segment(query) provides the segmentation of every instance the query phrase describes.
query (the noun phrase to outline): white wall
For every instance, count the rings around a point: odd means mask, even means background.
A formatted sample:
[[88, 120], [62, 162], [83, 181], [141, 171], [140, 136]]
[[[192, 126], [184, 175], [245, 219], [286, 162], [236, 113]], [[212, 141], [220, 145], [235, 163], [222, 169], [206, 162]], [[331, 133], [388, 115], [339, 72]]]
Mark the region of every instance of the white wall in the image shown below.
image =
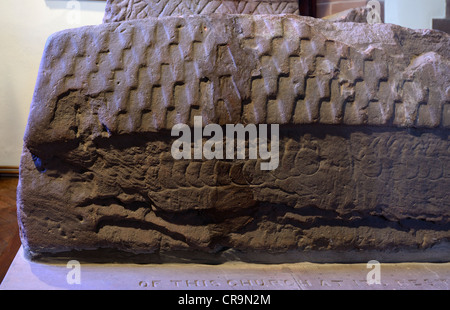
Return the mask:
[[78, 1], [81, 10], [77, 12], [73, 9], [67, 8], [69, 1], [41, 0], [0, 0], [0, 166], [19, 166], [24, 133], [39, 66], [46, 40], [49, 35], [60, 30], [82, 26], [100, 24], [104, 15], [105, 1]]
[[441, 18], [445, 17], [446, 7], [446, 0], [385, 0], [385, 22], [399, 25], [415, 29], [432, 29], [432, 18]]

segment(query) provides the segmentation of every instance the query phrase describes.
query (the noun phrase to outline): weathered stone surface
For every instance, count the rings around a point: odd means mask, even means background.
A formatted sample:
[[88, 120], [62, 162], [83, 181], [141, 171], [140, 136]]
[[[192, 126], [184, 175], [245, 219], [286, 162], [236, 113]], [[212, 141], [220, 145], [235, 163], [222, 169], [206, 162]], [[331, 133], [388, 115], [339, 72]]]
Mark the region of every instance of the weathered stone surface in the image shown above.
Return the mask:
[[[450, 185], [450, 95], [449, 36], [440, 32], [411, 30], [392, 25], [370, 25], [351, 23], [333, 23], [294, 15], [276, 16], [231, 15], [153, 18], [63, 31], [50, 37], [43, 57], [25, 137], [18, 194], [18, 210], [24, 247], [31, 257], [54, 256], [81, 256], [102, 261], [126, 259], [149, 261], [185, 259], [209, 261], [240, 259], [261, 261], [363, 261], [374, 253], [390, 261], [424, 260], [433, 261], [449, 260], [450, 204], [448, 196]], [[280, 124], [280, 166], [274, 171], [260, 171], [259, 160], [174, 160], [169, 151], [174, 140], [169, 131], [175, 123], [193, 124], [193, 116], [202, 115], [204, 124]]]
[[207, 0], [112, 0], [108, 0], [105, 11], [104, 22], [115, 22], [152, 17], [176, 16], [185, 15], [210, 14], [299, 14], [298, 0]]

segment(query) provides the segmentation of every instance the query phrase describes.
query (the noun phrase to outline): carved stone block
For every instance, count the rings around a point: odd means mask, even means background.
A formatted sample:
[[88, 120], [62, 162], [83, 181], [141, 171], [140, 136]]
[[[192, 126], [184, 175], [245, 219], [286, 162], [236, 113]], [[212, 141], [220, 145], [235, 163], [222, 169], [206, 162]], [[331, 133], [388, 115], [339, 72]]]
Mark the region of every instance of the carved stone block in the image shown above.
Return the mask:
[[231, 0], [137, 0], [108, 0], [105, 11], [104, 22], [115, 22], [152, 17], [177, 16], [183, 15], [214, 14], [299, 14], [298, 0], [245, 0], [241, 1]]
[[[46, 46], [40, 69], [25, 136], [18, 192], [18, 211], [24, 248], [31, 258], [68, 257], [101, 261], [171, 261], [188, 260], [214, 262], [237, 259], [259, 262], [320, 261], [366, 261], [376, 258], [388, 261], [448, 261], [450, 230], [450, 143], [450, 40], [447, 34], [431, 31], [415, 31], [392, 25], [371, 25], [351, 23], [332, 23], [316, 19], [291, 15], [233, 15], [199, 16], [151, 18], [62, 31], [52, 36]], [[279, 167], [269, 171], [260, 170], [261, 159], [174, 159], [170, 150], [176, 138], [171, 136], [173, 125], [183, 123], [193, 127], [196, 116], [201, 116], [204, 124], [279, 124]]]

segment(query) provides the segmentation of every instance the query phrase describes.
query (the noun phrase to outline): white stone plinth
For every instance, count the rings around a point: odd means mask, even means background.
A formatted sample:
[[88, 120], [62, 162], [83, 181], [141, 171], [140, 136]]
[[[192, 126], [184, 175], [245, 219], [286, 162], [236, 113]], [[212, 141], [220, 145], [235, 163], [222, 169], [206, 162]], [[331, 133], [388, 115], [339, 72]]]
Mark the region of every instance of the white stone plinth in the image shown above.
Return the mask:
[[[0, 287], [4, 290], [16, 289], [38, 290], [59, 289], [68, 290], [77, 289], [92, 290], [157, 290], [161, 289], [172, 290], [181, 289], [188, 290], [267, 290], [340, 289], [364, 290], [369, 289], [385, 289], [390, 290], [397, 289], [449, 289], [450, 277], [450, 264], [407, 263], [397, 264], [380, 264], [378, 276], [381, 284], [368, 285], [367, 276], [371, 271], [372, 279], [376, 279], [375, 265], [371, 269], [365, 264], [319, 264], [305, 263], [268, 265], [243, 263], [237, 262], [218, 265], [184, 264], [80, 264], [77, 275], [76, 264], [46, 264], [28, 261], [23, 255], [23, 250], [21, 247]], [[70, 283], [79, 280], [80, 284]]]

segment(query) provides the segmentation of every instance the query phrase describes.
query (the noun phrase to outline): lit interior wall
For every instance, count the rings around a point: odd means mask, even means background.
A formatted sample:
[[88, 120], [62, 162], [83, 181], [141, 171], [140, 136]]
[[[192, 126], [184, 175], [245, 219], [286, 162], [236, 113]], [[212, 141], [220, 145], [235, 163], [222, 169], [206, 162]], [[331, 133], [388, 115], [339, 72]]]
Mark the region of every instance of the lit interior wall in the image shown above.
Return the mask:
[[391, 23], [415, 29], [432, 29], [432, 18], [444, 18], [446, 9], [446, 0], [385, 0], [385, 23]]

